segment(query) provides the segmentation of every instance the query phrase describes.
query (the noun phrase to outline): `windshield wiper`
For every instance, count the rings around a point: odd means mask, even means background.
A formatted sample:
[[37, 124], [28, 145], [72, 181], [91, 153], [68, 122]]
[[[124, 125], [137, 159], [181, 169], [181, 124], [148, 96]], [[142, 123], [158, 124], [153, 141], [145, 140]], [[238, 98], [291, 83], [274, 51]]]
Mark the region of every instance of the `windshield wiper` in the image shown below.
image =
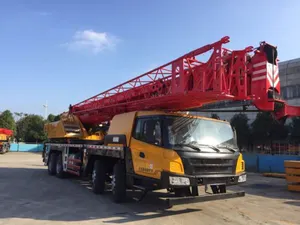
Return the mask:
[[204, 145], [218, 152], [220, 152], [220, 149], [215, 146], [211, 145]]
[[190, 142], [192, 143], [188, 143], [190, 144], [188, 145], [195, 144], [199, 146], [209, 147], [210, 148], [218, 152], [220, 152], [220, 149], [218, 147], [211, 145], [204, 144], [200, 144], [196, 142]]
[[232, 152], [236, 152], [239, 150], [232, 147], [225, 145], [221, 145], [217, 147], [221, 148], [225, 148]]
[[175, 144], [174, 146], [184, 147], [188, 147], [198, 151], [200, 151], [202, 150], [198, 147], [192, 144], [188, 143], [188, 144], [183, 143], [181, 144]]

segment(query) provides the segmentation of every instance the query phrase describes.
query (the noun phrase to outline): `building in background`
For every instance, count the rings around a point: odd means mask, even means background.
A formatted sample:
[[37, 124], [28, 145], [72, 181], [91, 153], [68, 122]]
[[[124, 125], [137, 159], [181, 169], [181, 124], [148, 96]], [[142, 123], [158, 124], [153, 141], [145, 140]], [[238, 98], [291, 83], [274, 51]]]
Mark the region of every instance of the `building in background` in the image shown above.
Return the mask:
[[[291, 105], [300, 106], [300, 58], [289, 60], [287, 61], [279, 62], [279, 72], [281, 87], [281, 94], [284, 99]], [[225, 120], [230, 121], [233, 116], [236, 113], [232, 112], [219, 112], [218, 115], [222, 120]], [[255, 120], [257, 112], [246, 112], [245, 114], [247, 115], [249, 119], [249, 123], [251, 123]], [[198, 116], [199, 115], [210, 117], [212, 113], [210, 112], [197, 112]], [[229, 110], [233, 110], [236, 108], [226, 108], [226, 110], [231, 109]], [[249, 107], [249, 109], [255, 109], [254, 107], [252, 108]], [[240, 107], [237, 109], [241, 109]], [[219, 107], [218, 110], [220, 109]]]
[[299, 58], [279, 63], [279, 69], [281, 88], [281, 93], [284, 99], [286, 99], [289, 104], [299, 106], [300, 104], [300, 58]]

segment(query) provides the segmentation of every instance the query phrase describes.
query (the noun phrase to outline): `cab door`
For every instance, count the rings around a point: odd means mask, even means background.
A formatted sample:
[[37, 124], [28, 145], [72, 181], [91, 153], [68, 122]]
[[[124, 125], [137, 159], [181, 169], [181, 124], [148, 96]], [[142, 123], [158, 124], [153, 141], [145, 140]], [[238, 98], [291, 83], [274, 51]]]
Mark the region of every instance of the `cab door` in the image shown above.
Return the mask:
[[134, 170], [135, 174], [151, 178], [160, 179], [161, 173], [163, 166], [163, 153], [164, 149], [162, 147], [162, 131], [161, 120], [159, 116], [149, 116], [145, 117], [137, 117], [136, 120], [130, 145], [132, 155], [133, 163]]

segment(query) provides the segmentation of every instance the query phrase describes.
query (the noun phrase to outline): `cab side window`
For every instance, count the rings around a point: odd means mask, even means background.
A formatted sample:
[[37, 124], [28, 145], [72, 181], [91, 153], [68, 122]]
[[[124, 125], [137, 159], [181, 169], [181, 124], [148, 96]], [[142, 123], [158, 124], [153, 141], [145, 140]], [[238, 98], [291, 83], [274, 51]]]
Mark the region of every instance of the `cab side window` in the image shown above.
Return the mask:
[[161, 145], [162, 144], [161, 129], [161, 124], [160, 120], [155, 118], [138, 118], [136, 124], [136, 125], [133, 136], [135, 139], [148, 143], [157, 145]]

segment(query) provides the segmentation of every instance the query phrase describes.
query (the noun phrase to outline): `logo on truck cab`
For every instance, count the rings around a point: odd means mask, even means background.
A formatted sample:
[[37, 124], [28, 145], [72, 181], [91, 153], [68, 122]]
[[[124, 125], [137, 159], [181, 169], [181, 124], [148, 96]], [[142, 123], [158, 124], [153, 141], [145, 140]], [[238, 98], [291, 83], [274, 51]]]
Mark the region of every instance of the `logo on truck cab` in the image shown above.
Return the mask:
[[113, 142], [117, 142], [118, 144], [119, 140], [119, 137], [113, 137]]

